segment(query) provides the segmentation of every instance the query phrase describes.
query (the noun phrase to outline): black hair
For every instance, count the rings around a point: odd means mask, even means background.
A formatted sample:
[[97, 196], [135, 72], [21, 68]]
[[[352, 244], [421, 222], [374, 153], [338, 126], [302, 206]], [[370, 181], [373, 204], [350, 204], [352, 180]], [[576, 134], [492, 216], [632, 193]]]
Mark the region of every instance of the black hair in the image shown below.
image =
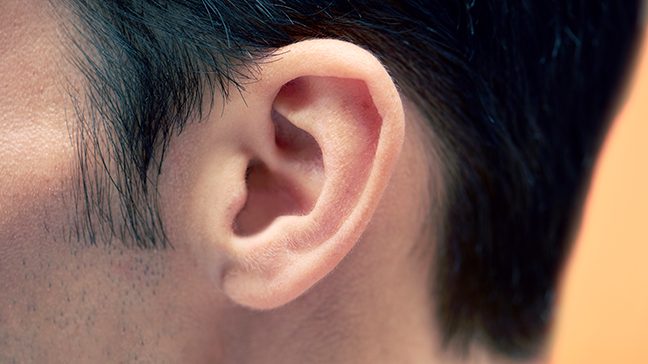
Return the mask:
[[[162, 170], [164, 152], [172, 135], [181, 132], [186, 123], [202, 117], [206, 100], [221, 94], [224, 99], [255, 79], [256, 66], [276, 49], [302, 39], [328, 37], [350, 41], [372, 51], [383, 62], [403, 93], [421, 110], [437, 138], [434, 147], [443, 162], [444, 207], [430, 290], [434, 297], [434, 309], [446, 342], [465, 348], [476, 340], [508, 356], [530, 356], [540, 348], [550, 322], [556, 285], [591, 172], [638, 29], [640, 1], [568, 0], [289, 1], [149, 0], [64, 0], [75, 62], [87, 79], [75, 95], [83, 128], [78, 135], [81, 178], [79, 186], [81, 221], [77, 226], [77, 237], [96, 242], [99, 236], [119, 237], [143, 248], [168, 246], [156, 207], [156, 180]], [[104, 207], [116, 195], [120, 203], [118, 207]]]

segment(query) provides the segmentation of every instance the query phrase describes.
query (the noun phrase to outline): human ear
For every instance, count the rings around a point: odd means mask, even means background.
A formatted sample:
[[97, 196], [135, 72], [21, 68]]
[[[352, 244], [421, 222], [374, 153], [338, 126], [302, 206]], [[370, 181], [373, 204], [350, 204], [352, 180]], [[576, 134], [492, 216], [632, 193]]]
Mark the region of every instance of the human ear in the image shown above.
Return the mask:
[[[211, 185], [227, 185], [226, 207], [204, 214], [225, 223], [214, 225], [213, 244], [224, 251], [225, 260], [218, 275], [225, 294], [236, 303], [256, 309], [271, 309], [294, 300], [335, 268], [357, 243], [371, 220], [383, 192], [387, 185], [400, 152], [404, 136], [404, 120], [402, 103], [393, 81], [383, 66], [373, 54], [351, 43], [326, 38], [292, 43], [259, 64], [257, 81], [246, 86], [239, 98], [228, 101], [220, 121], [220, 129], [213, 141], [229, 158], [226, 164], [232, 173], [213, 173]], [[203, 163], [220, 165], [204, 157]], [[202, 208], [210, 209], [209, 204], [201, 204]]]

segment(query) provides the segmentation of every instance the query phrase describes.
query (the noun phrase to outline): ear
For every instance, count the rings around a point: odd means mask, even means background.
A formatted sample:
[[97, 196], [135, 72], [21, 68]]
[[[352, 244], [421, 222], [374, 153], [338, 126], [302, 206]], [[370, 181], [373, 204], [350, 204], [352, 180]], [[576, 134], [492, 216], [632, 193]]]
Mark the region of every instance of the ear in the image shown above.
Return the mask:
[[404, 139], [404, 118], [401, 100], [393, 81], [377, 58], [369, 52], [353, 44], [337, 40], [320, 39], [298, 42], [278, 50], [274, 56], [260, 64], [258, 81], [247, 86], [240, 99], [228, 102], [223, 117], [226, 131], [220, 141], [238, 149], [236, 161], [247, 172], [238, 174], [230, 184], [241, 193], [233, 195], [230, 206], [222, 216], [230, 230], [220, 242], [228, 254], [221, 276], [223, 290], [230, 299], [242, 305], [258, 309], [270, 309], [284, 304], [298, 297], [335, 268], [357, 243], [371, 219], [383, 192], [388, 183]]

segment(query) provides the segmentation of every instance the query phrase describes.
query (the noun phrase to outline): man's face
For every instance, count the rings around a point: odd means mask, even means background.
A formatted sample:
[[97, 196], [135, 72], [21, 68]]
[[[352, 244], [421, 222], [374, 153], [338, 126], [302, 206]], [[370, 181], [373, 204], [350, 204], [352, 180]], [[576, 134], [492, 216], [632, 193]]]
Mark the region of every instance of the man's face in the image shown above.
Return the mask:
[[[147, 1], [0, 0], [0, 362], [134, 362], [303, 363], [305, 358], [327, 362], [430, 362], [450, 355], [443, 343], [475, 337], [491, 346], [475, 353], [534, 354], [548, 327], [555, 281], [567, 246], [566, 230], [589, 172], [604, 119], [632, 39], [633, 2], [568, 2], [558, 7], [542, 2], [471, 1], [471, 6], [423, 6], [395, 1], [378, 1], [366, 12], [347, 1], [331, 2], [324, 9], [316, 2]], [[168, 244], [141, 244], [162, 230]], [[541, 27], [556, 21], [556, 34]], [[519, 21], [500, 22], [503, 15]]]
[[[214, 302], [208, 290], [195, 291], [195, 282], [201, 282], [200, 274], [182, 273], [183, 266], [174, 263], [165, 251], [148, 252], [122, 248], [118, 240], [107, 246], [90, 247], [74, 238], [75, 201], [73, 199], [77, 166], [73, 136], [78, 126], [66, 87], [79, 74], [69, 65], [55, 18], [44, 2], [8, 1], [0, 5], [0, 151], [0, 312], [0, 362], [11, 362], [12, 357], [21, 362], [64, 362], [72, 358], [77, 362], [94, 362], [105, 360], [172, 362], [180, 359], [171, 355], [173, 348], [183, 347], [187, 354], [199, 354], [200, 343], [207, 339], [218, 323], [205, 321], [200, 302]], [[206, 326], [200, 337], [191, 336], [181, 322], [192, 316], [200, 317], [193, 325]], [[147, 353], [146, 347], [155, 347], [155, 354]], [[124, 353], [139, 353], [139, 358], [129, 357]], [[175, 256], [184, 256], [181, 245]], [[175, 277], [195, 277], [181, 281]], [[177, 312], [182, 312], [185, 318], [178, 318]], [[115, 342], [120, 342], [120, 349], [116, 350]]]
[[[161, 212], [172, 249], [133, 249], [115, 233], [109, 241], [97, 239], [95, 245], [80, 233], [87, 200], [82, 189], [78, 139], [80, 124], [72, 95], [81, 90], [85, 79], [71, 60], [69, 38], [61, 34], [60, 17], [46, 2], [3, 1], [0, 11], [0, 247], [0, 362], [69, 362], [69, 357], [79, 362], [194, 362], [247, 354], [246, 348], [262, 341], [295, 342], [293, 334], [306, 318], [315, 320], [320, 331], [340, 331], [334, 320], [322, 320], [330, 310], [344, 311], [340, 302], [356, 305], [346, 311], [357, 318], [364, 304], [380, 311], [400, 309], [396, 302], [414, 292], [419, 292], [408, 303], [426, 319], [429, 313], [424, 285], [428, 269], [409, 262], [411, 247], [418, 238], [428, 209], [420, 196], [427, 196], [426, 160], [422, 143], [411, 129], [402, 154], [403, 164], [396, 168], [404, 136], [403, 105], [392, 80], [374, 55], [350, 43], [329, 40], [293, 43], [281, 59], [261, 67], [259, 81], [249, 85], [244, 98], [235, 95], [214, 119], [193, 125], [173, 140], [165, 159], [165, 172], [159, 183]], [[318, 289], [289, 308], [285, 308], [335, 268], [337, 272]], [[336, 268], [361, 238], [372, 243], [356, 249], [346, 266]], [[283, 307], [263, 316], [246, 308], [268, 309]], [[339, 300], [337, 294], [362, 296], [361, 300]], [[284, 337], [275, 334], [286, 322], [290, 323]], [[287, 352], [269, 343], [263, 350]], [[400, 187], [387, 188], [390, 179]], [[304, 340], [316, 343], [318, 334]], [[293, 344], [301, 350], [310, 346]]]

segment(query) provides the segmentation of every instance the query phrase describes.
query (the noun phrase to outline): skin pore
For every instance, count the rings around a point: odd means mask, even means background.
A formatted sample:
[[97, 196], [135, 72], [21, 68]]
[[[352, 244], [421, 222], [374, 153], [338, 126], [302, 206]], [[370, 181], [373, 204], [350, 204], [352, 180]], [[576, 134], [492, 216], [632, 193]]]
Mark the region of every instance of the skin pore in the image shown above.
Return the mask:
[[94, 246], [70, 238], [73, 185], [76, 155], [71, 136], [76, 127], [65, 85], [78, 77], [77, 70], [68, 63], [57, 22], [46, 2], [36, 1], [4, 1], [0, 6], [0, 103], [0, 172], [3, 186], [0, 197], [0, 362], [22, 362], [211, 362], [226, 363], [267, 362], [269, 357], [281, 363], [316, 362], [434, 362], [443, 357], [429, 310], [426, 262], [410, 253], [422, 230], [426, 207], [421, 205], [428, 188], [427, 161], [415, 122], [415, 111], [406, 107], [407, 125], [404, 144], [381, 202], [357, 244], [336, 269], [304, 294], [271, 311], [255, 311], [231, 301], [213, 275], [213, 268], [224, 260], [201, 234], [190, 202], [197, 192], [192, 183], [203, 171], [192, 169], [197, 145], [204, 143], [202, 136], [219, 128], [218, 113], [211, 113], [207, 122], [192, 125], [172, 142], [160, 183], [163, 212], [173, 249], [143, 250], [127, 248], [119, 241]]

